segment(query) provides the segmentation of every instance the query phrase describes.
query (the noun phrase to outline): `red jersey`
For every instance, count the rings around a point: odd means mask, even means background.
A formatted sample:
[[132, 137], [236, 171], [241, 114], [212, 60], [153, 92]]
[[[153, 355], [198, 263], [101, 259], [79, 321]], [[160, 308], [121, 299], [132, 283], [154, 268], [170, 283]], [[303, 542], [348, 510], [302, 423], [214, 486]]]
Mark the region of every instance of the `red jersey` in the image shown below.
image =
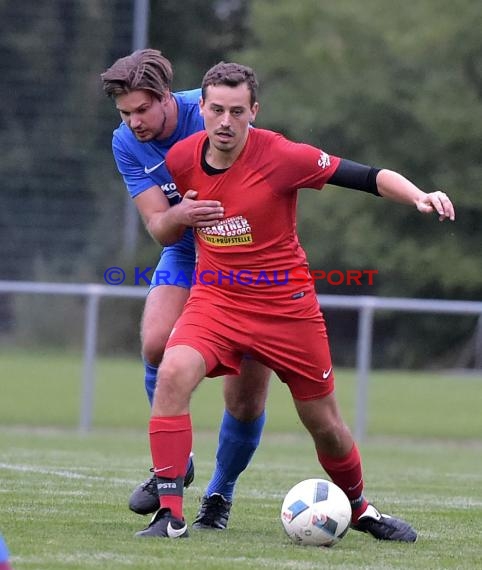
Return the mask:
[[167, 166], [181, 194], [192, 188], [198, 192], [197, 200], [220, 200], [225, 212], [224, 219], [216, 226], [196, 229], [195, 236], [198, 255], [196, 278], [191, 294], [197, 296], [209, 291], [209, 298], [223, 299], [228, 303], [265, 301], [292, 297], [309, 288], [313, 289], [312, 283], [307, 283], [308, 265], [305, 252], [300, 245], [296, 229], [297, 192], [302, 188], [322, 189], [339, 165], [340, 159], [310, 145], [290, 141], [281, 135], [271, 131], [253, 128], [249, 132], [244, 149], [231, 167], [216, 174], [209, 174], [202, 168], [202, 155], [207, 136], [206, 132], [199, 132], [177, 143], [167, 155]]

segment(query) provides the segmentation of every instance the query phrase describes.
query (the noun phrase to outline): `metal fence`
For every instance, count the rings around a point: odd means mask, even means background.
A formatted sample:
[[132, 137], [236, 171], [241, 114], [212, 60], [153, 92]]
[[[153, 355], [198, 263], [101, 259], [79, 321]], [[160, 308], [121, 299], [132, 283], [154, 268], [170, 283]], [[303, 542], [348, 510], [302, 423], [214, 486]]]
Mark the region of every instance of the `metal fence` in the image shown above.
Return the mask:
[[[388, 298], [369, 296], [317, 295], [321, 307], [343, 310], [356, 310], [358, 314], [358, 324], [356, 358], [356, 384], [357, 388], [355, 414], [354, 436], [360, 441], [364, 438], [367, 423], [369, 379], [371, 368], [372, 345], [375, 312], [379, 311], [453, 314], [478, 316], [475, 338], [475, 367], [482, 370], [482, 302], [428, 299]], [[95, 366], [97, 355], [97, 343], [99, 319], [99, 307], [101, 299], [106, 297], [129, 298], [145, 298], [146, 288], [124, 286], [118, 287], [96, 284], [75, 284], [14, 281], [0, 281], [0, 293], [9, 294], [38, 294], [64, 296], [79, 296], [85, 298], [85, 317], [84, 328], [82, 386], [78, 430], [83, 433], [89, 431], [92, 425], [93, 406], [95, 387]]]

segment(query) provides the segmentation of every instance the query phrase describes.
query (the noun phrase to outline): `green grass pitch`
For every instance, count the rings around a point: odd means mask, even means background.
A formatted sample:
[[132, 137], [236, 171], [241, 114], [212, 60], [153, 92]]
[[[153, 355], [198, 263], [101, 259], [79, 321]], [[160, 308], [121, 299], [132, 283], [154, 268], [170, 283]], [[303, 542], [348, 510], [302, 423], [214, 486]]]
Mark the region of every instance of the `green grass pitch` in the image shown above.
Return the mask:
[[[352, 530], [332, 550], [292, 546], [282, 529], [278, 514], [284, 494], [295, 482], [308, 477], [324, 476], [317, 464], [311, 442], [296, 419], [287, 391], [276, 380], [272, 382], [265, 435], [249, 469], [240, 477], [228, 530], [220, 533], [192, 531], [190, 539], [178, 541], [134, 539], [132, 535], [149, 521], [130, 512], [125, 505], [131, 489], [148, 474], [149, 458], [147, 435], [147, 408], [142, 391], [142, 372], [136, 360], [101, 359], [98, 368], [93, 432], [86, 435], [78, 434], [80, 358], [66, 355], [4, 353], [0, 354], [1, 380], [0, 405], [0, 529], [9, 545], [15, 570], [156, 569], [297, 569], [467, 569], [482, 568], [482, 377], [476, 376], [376, 372], [370, 385], [368, 436], [362, 444], [367, 496], [382, 510], [407, 519], [419, 530], [419, 541], [412, 545], [381, 543]], [[195, 427], [196, 481], [186, 492], [186, 516], [192, 521], [213, 465], [219, 419], [222, 411], [220, 381], [205, 381], [193, 397], [193, 419]], [[341, 370], [337, 376], [339, 399], [348, 423], [353, 422], [354, 373]]]

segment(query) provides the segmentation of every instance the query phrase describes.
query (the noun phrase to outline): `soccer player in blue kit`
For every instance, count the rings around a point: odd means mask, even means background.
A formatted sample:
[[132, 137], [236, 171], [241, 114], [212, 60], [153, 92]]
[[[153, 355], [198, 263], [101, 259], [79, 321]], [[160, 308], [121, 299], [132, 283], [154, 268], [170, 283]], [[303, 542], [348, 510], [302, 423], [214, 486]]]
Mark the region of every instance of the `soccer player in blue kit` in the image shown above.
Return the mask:
[[[205, 128], [199, 109], [200, 89], [173, 93], [171, 89], [173, 76], [171, 63], [157, 50], [143, 49], [119, 59], [101, 75], [104, 92], [114, 101], [123, 121], [113, 133], [112, 148], [117, 167], [149, 233], [156, 235], [164, 247], [146, 299], [141, 326], [142, 353], [145, 367], [145, 389], [151, 406], [156, 383], [157, 370], [169, 335], [189, 296], [190, 279], [194, 270], [195, 254], [192, 228], [213, 226], [223, 218], [223, 210], [219, 201], [196, 201], [196, 191], [188, 192], [182, 200], [165, 165], [165, 155], [175, 143]], [[202, 499], [200, 510], [193, 524], [195, 528], [223, 530], [227, 525], [236, 481], [247, 466], [259, 443], [265, 420], [265, 406], [271, 370], [253, 360], [244, 359], [239, 376], [226, 376], [224, 383], [225, 409], [220, 428], [215, 470]], [[155, 474], [137, 487], [131, 496], [129, 506], [135, 513], [146, 514], [158, 511], [159, 505]], [[188, 487], [195, 475], [191, 457], [183, 484]]]

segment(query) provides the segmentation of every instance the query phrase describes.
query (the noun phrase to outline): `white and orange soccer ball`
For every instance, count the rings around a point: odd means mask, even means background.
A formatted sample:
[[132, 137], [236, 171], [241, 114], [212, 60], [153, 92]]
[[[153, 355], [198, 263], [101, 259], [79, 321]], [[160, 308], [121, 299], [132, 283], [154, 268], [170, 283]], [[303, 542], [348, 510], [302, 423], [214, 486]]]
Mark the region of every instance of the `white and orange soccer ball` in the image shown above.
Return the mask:
[[332, 482], [324, 479], [308, 479], [300, 482], [290, 489], [283, 502], [281, 510], [281, 521], [286, 532], [294, 544], [330, 547], [339, 542], [348, 531], [352, 514], [350, 502], [344, 492]]

